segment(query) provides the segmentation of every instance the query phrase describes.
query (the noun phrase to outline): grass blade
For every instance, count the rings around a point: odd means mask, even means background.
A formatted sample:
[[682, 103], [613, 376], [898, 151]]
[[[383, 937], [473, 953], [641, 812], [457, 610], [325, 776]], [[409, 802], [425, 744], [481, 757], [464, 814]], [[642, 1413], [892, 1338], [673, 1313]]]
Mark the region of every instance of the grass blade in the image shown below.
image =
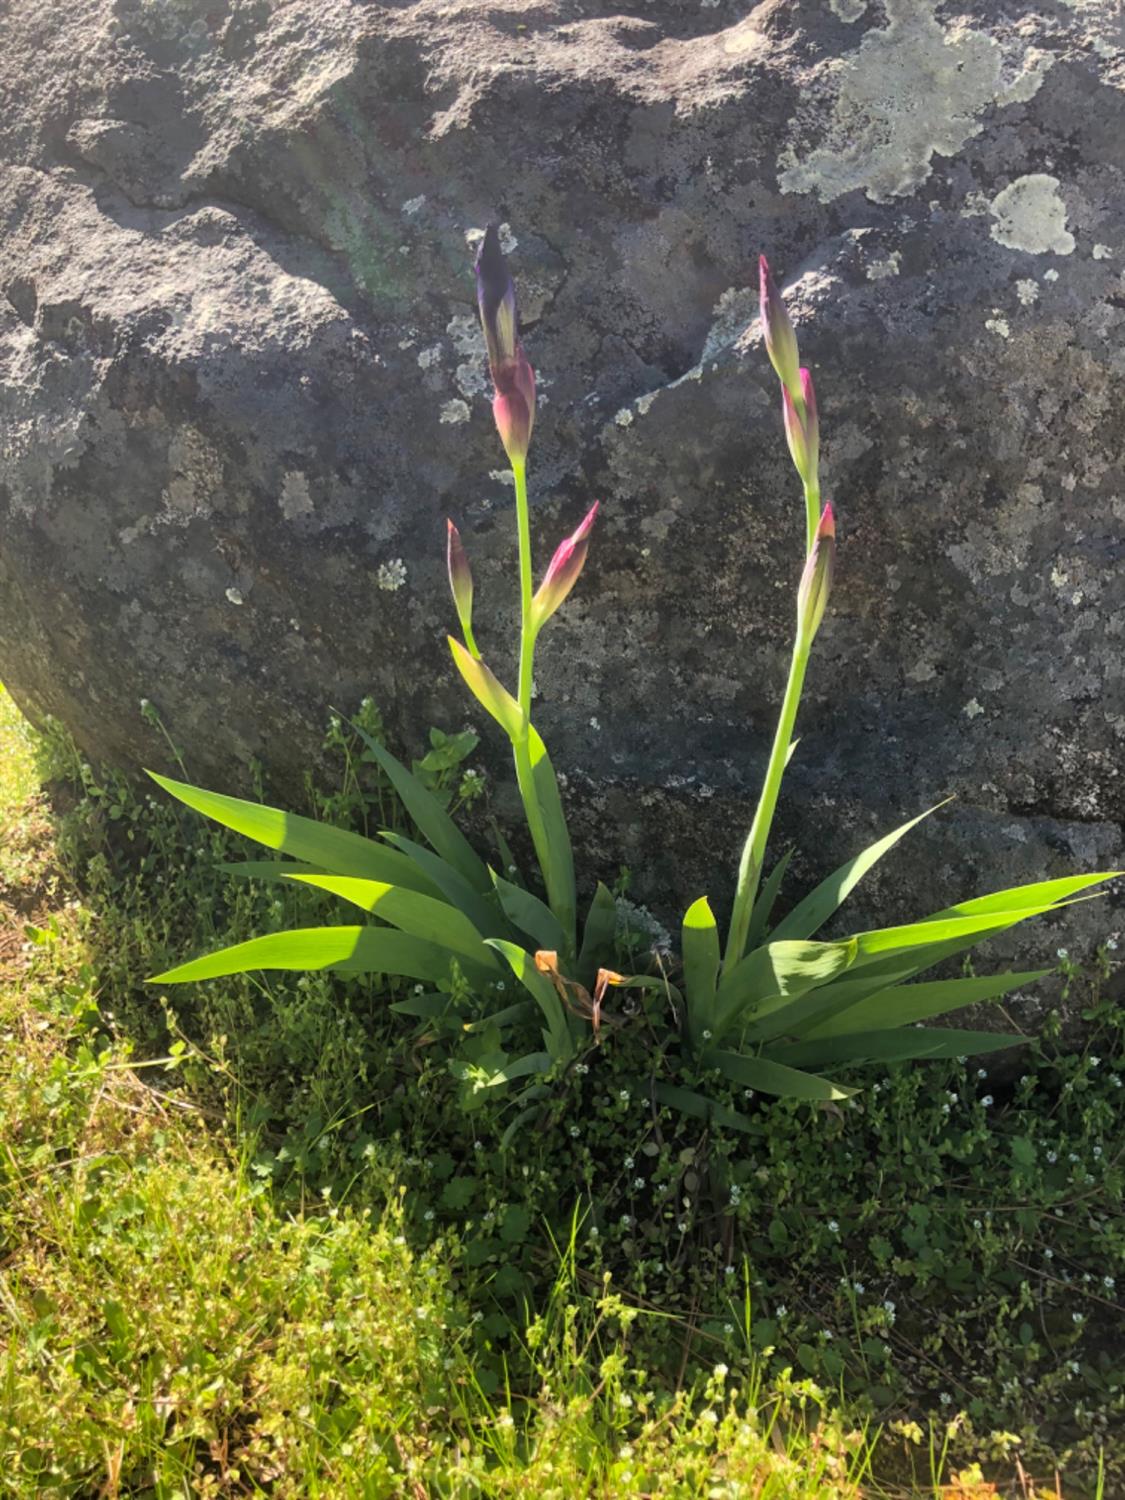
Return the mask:
[[147, 982], [166, 984], [191, 982], [259, 970], [329, 970], [342, 973], [370, 972], [437, 983], [448, 979], [450, 962], [456, 956], [432, 942], [388, 928], [368, 926], [340, 926], [302, 929], [266, 935], [208, 954], [154, 977]]

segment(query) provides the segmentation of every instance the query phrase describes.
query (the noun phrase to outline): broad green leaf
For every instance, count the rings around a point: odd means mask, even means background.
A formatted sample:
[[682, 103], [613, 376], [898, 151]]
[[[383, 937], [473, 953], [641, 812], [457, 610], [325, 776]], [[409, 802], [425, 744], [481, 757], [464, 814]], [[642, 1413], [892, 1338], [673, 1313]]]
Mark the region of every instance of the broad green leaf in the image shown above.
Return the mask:
[[757, 898], [753, 907], [746, 942], [747, 951], [752, 951], [758, 947], [769, 930], [769, 920], [783, 879], [791, 859], [793, 850], [789, 848], [782, 856], [775, 865]]
[[682, 949], [688, 1032], [693, 1046], [698, 1048], [715, 1028], [717, 980], [721, 959], [720, 942], [716, 922], [706, 896], [697, 899], [686, 911], [682, 925]]
[[907, 1025], [952, 1012], [969, 1005], [997, 999], [1015, 989], [1037, 982], [1052, 971], [1044, 970], [952, 979], [885, 987], [804, 1031], [806, 1040]]
[[493, 870], [492, 879], [501, 907], [508, 918], [523, 934], [534, 939], [537, 948], [566, 953], [567, 938], [557, 918], [545, 904], [531, 893], [499, 876]]
[[656, 1082], [653, 1086], [653, 1094], [658, 1102], [704, 1122], [746, 1133], [754, 1128], [749, 1118], [694, 1091], [664, 1082]]
[[480, 933], [492, 936], [510, 936], [508, 925], [493, 893], [483, 894], [477, 891], [447, 862], [429, 849], [400, 834], [384, 831], [382, 837], [414, 862], [425, 877], [431, 881], [438, 892], [467, 916]]
[[575, 882], [571, 842], [555, 774], [543, 741], [534, 727], [529, 725], [529, 749], [535, 794], [545, 827], [548, 847], [548, 868], [544, 873], [551, 907], [568, 937], [564, 952], [572, 958], [575, 953], [576, 901]]
[[872, 962], [952, 940], [969, 939], [974, 943], [1000, 927], [1011, 926], [1030, 917], [1059, 908], [1054, 904], [1049, 903], [1008, 911], [992, 910], [966, 916], [943, 918], [935, 917], [917, 922], [859, 933], [853, 938], [858, 947], [854, 964], [857, 969]]
[[290, 879], [325, 890], [371, 913], [403, 931], [439, 944], [487, 969], [501, 970], [495, 955], [485, 944], [482, 936], [466, 916], [448, 903], [380, 882], [330, 875], [294, 875]]
[[815, 1066], [951, 1058], [984, 1054], [1024, 1043], [1029, 1039], [1021, 1035], [939, 1028], [908, 1026], [897, 1030], [879, 1030], [801, 1042], [769, 1049], [768, 1056], [791, 1067]]
[[1059, 903], [1069, 903], [1067, 899], [1096, 884], [1121, 877], [1124, 872], [1112, 871], [1067, 877], [1013, 887], [963, 902], [939, 912], [927, 919], [931, 922], [947, 918], [992, 913], [1013, 913], [1031, 907], [1041, 911]]
[[791, 911], [772, 931], [773, 940], [810, 938], [839, 907], [867, 872], [911, 830], [921, 821], [946, 804], [949, 799], [945, 800], [905, 823], [848, 861], [822, 882]]
[[450, 865], [476, 890], [486, 892], [490, 885], [488, 871], [463, 834], [435, 796], [400, 762], [382, 745], [358, 725], [353, 723], [352, 727], [364, 742], [390, 781], [412, 820], [438, 855]]
[[609, 966], [612, 961], [617, 923], [617, 906], [611, 891], [599, 880], [587, 914], [579, 957], [579, 972], [591, 981], [597, 968]]
[[388, 928], [368, 926], [339, 926], [302, 929], [271, 934], [241, 943], [191, 961], [150, 979], [149, 983], [185, 983], [258, 970], [330, 970], [342, 973], [372, 972], [436, 983], [447, 980], [454, 954], [432, 942]]
[[717, 1040], [745, 1011], [751, 1021], [803, 993], [827, 984], [851, 964], [856, 954], [855, 939], [837, 943], [772, 941], [743, 958], [720, 982], [718, 989], [718, 1006], [714, 1031]]
[[844, 1099], [857, 1092], [820, 1077], [760, 1056], [750, 1056], [719, 1049], [707, 1049], [701, 1059], [703, 1066], [716, 1068], [734, 1083], [775, 1096], [819, 1101]]
[[346, 875], [383, 881], [433, 896], [441, 894], [412, 862], [395, 851], [355, 833], [268, 806], [211, 792], [149, 772], [153, 780], [169, 793], [197, 811], [247, 837], [322, 869]]
[[456, 665], [470, 691], [477, 700], [505, 731], [513, 743], [521, 738], [524, 726], [524, 714], [517, 701], [502, 685], [483, 661], [473, 657], [462, 644], [451, 636], [447, 638]]
[[502, 954], [509, 964], [513, 972], [539, 1005], [547, 1022], [548, 1045], [555, 1060], [569, 1060], [575, 1049], [568, 1022], [566, 1010], [551, 981], [536, 968], [532, 956], [516, 944], [497, 939], [487, 939], [488, 944]]

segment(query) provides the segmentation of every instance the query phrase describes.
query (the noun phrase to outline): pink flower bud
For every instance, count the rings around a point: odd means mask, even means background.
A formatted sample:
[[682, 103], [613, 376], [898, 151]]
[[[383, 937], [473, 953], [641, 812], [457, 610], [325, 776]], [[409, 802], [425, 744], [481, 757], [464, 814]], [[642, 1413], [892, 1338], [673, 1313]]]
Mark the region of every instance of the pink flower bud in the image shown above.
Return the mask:
[[796, 336], [782, 297], [772, 277], [766, 257], [762, 255], [759, 260], [760, 280], [760, 322], [768, 355], [780, 380], [795, 401], [802, 399], [799, 372], [799, 358]]
[[467, 643], [472, 645], [472, 621], [473, 581], [467, 557], [457, 528], [451, 520], [447, 520], [448, 533], [447, 540], [447, 563], [449, 580], [456, 611]]
[[562, 604], [577, 581], [586, 559], [589, 536], [601, 502], [595, 502], [575, 532], [559, 545], [532, 602], [532, 627], [537, 631]]
[[795, 402], [787, 387], [782, 388], [785, 429], [792, 460], [803, 481], [815, 485], [817, 480], [819, 452], [819, 429], [815, 395], [811, 374], [807, 369], [802, 368], [798, 371], [802, 396], [800, 403]]
[[825, 503], [811, 549], [807, 558], [798, 593], [798, 639], [806, 645], [810, 646], [823, 617], [832, 585], [835, 556], [835, 528], [833, 510], [830, 503]]
[[494, 372], [496, 391], [493, 402], [493, 412], [498, 432], [510, 462], [515, 466], [523, 464], [529, 448], [535, 415], [535, 384], [534, 373], [521, 348], [517, 347], [515, 358], [501, 370]]

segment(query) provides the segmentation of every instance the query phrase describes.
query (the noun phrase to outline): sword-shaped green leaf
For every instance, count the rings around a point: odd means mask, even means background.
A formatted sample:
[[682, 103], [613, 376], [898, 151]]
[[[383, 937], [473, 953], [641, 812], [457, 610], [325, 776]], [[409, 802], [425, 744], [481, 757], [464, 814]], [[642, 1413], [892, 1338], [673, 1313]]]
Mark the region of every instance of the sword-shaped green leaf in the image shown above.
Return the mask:
[[499, 962], [469, 918], [446, 901], [435, 899], [385, 883], [333, 875], [293, 875], [292, 880], [322, 889], [355, 905], [405, 932], [441, 945], [489, 970], [501, 971]]
[[966, 917], [980, 914], [1017, 912], [1030, 908], [1042, 911], [1059, 904], [1071, 904], [1069, 898], [1097, 884], [1121, 877], [1124, 872], [1112, 871], [1054, 879], [1009, 888], [963, 902], [940, 911], [926, 920], [933, 922], [954, 917]]
[[301, 929], [271, 934], [237, 944], [189, 962], [150, 979], [148, 983], [186, 983], [257, 970], [329, 970], [342, 973], [372, 972], [436, 983], [449, 979], [450, 964], [457, 956], [437, 944], [390, 928], [367, 926], [342, 926]]
[[353, 723], [353, 727], [389, 779], [410, 817], [437, 854], [451, 866], [477, 891], [487, 891], [490, 885], [488, 871], [484, 863], [476, 854], [461, 831], [437, 799], [413, 773], [359, 725]]
[[900, 826], [845, 863], [823, 881], [807, 896], [776, 926], [771, 935], [774, 941], [810, 938], [839, 907], [867, 872], [911, 830], [921, 821], [946, 804], [949, 799], [945, 800]]
[[979, 976], [884, 987], [802, 1032], [808, 1040], [908, 1025], [953, 1012], [966, 1006], [998, 999], [1015, 989], [1035, 983], [1052, 971], [1043, 970], [1017, 973], [1011, 972], [988, 976]]
[[706, 896], [697, 899], [686, 911], [682, 925], [682, 948], [687, 1029], [691, 1045], [698, 1050], [714, 1033], [716, 1025], [717, 978], [721, 960], [720, 942], [716, 922]]
[[554, 914], [542, 901], [526, 890], [504, 879], [492, 871], [492, 880], [502, 909], [514, 926], [527, 936], [534, 939], [537, 948], [565, 953], [567, 940], [566, 935]]
[[567, 943], [562, 951], [572, 959], [576, 953], [576, 895], [572, 848], [556, 776], [543, 741], [534, 726], [529, 726], [529, 750], [535, 794], [545, 827], [548, 849], [548, 867], [544, 873], [551, 907], [567, 936]]
[[415, 863], [441, 896], [464, 913], [479, 931], [490, 936], [509, 936], [507, 923], [493, 893], [483, 894], [476, 891], [463, 876], [437, 854], [403, 835], [384, 831], [382, 837]]
[[588, 911], [584, 926], [578, 965], [579, 973], [592, 983], [596, 970], [601, 967], [608, 967], [613, 960], [617, 918], [616, 902], [610, 890], [599, 880]]
[[746, 1011], [750, 1022], [809, 990], [824, 986], [850, 965], [856, 954], [855, 939], [839, 943], [772, 941], [748, 955], [721, 979], [718, 988], [716, 1023], [713, 1029], [717, 1040]]
[[840, 1100], [849, 1097], [857, 1091], [818, 1076], [761, 1056], [750, 1056], [719, 1049], [707, 1049], [701, 1059], [703, 1066], [716, 1068], [735, 1084], [780, 1097], [822, 1101]]
[[1004, 1049], [1028, 1041], [1023, 1035], [939, 1028], [908, 1027], [892, 1030], [883, 1029], [773, 1047], [764, 1055], [790, 1067], [808, 1067], [945, 1058], [979, 1055]]
[[317, 867], [335, 873], [383, 881], [434, 896], [441, 894], [413, 863], [395, 851], [355, 833], [268, 806], [211, 792], [149, 772], [158, 785], [187, 805], [240, 834]]
[[755, 902], [752, 912], [746, 940], [746, 949], [751, 952], [759, 946], [769, 930], [769, 922], [780, 887], [792, 856], [792, 849], [786, 851], [776, 863]]
[[564, 1006], [552, 983], [535, 966], [532, 956], [518, 945], [497, 939], [489, 939], [487, 944], [502, 954], [516, 976], [539, 1005], [547, 1023], [546, 1039], [552, 1056], [555, 1060], [569, 1060], [575, 1050]]
[[754, 1125], [748, 1117], [697, 1092], [675, 1085], [663, 1082], [653, 1084], [653, 1094], [657, 1101], [684, 1114], [711, 1124], [745, 1133], [752, 1131]]

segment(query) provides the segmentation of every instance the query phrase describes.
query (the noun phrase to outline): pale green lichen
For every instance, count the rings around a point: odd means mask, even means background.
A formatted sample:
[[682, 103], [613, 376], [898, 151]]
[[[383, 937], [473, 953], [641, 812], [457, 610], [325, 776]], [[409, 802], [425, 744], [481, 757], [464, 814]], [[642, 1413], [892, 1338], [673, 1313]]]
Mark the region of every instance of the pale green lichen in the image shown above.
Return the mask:
[[1033, 95], [1050, 61], [1037, 52], [1024, 54], [1015, 77], [1004, 80], [1005, 54], [997, 40], [959, 19], [946, 27], [936, 19], [934, 0], [886, 0], [887, 27], [869, 30], [856, 50], [822, 69], [823, 84], [813, 84], [805, 106], [812, 130], [824, 115], [824, 93], [831, 91], [835, 98], [827, 136], [810, 151], [791, 140], [780, 158], [779, 187], [786, 193], [814, 193], [825, 203], [860, 188], [877, 203], [909, 193], [930, 176], [933, 155], [951, 156], [983, 128], [981, 117], [987, 108]]
[[996, 221], [991, 228], [992, 238], [1005, 247], [1031, 253], [1071, 254], [1075, 247], [1075, 240], [1067, 228], [1066, 207], [1060, 195], [1058, 178], [1042, 173], [1034, 173], [1019, 178], [996, 195], [989, 209]]

